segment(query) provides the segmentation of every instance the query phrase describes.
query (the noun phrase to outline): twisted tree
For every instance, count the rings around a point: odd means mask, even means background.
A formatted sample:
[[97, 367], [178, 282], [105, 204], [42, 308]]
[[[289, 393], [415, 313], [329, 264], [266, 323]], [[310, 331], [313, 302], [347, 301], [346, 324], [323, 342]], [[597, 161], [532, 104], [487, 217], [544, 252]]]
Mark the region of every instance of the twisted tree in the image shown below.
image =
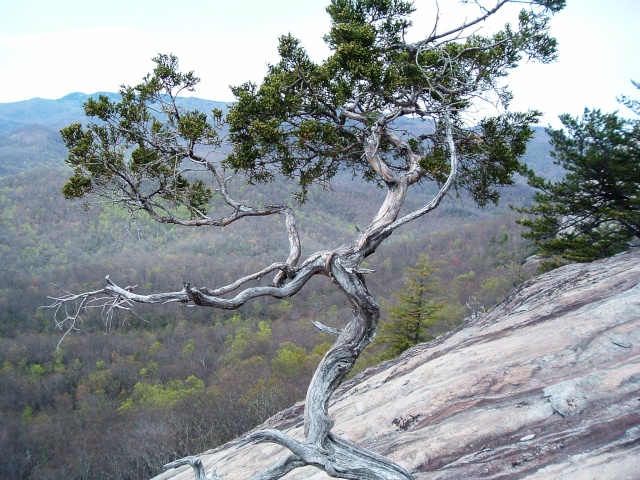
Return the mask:
[[[106, 287], [90, 292], [63, 292], [51, 302], [59, 326], [69, 331], [88, 308], [100, 308], [106, 317], [121, 309], [130, 310], [134, 304], [175, 302], [232, 310], [264, 296], [280, 299], [294, 296], [316, 274], [330, 277], [352, 307], [352, 317], [341, 330], [315, 324], [320, 329], [338, 337], [321, 362], [308, 389], [304, 414], [305, 438], [303, 442], [271, 429], [250, 434], [244, 442], [276, 442], [291, 451], [290, 456], [253, 479], [275, 479], [300, 466], [314, 465], [333, 477], [349, 479], [412, 479], [405, 469], [334, 434], [328, 411], [329, 400], [376, 333], [380, 308], [367, 289], [365, 275], [373, 272], [360, 266], [394, 231], [434, 210], [448, 193], [464, 191], [480, 206], [499, 200], [497, 187], [511, 184], [513, 173], [524, 170], [518, 159], [523, 154], [539, 112], [514, 113], [506, 111], [512, 94], [500, 81], [525, 58], [547, 62], [555, 59], [556, 43], [547, 33], [550, 16], [564, 7], [564, 0], [464, 0], [470, 17], [455, 28], [441, 29], [437, 15], [432, 30], [417, 42], [407, 41], [413, 3], [399, 0], [332, 0], [327, 9], [333, 25], [325, 38], [333, 53], [321, 63], [312, 62], [298, 40], [288, 35], [280, 38], [278, 63], [272, 65], [261, 84], [248, 83], [232, 89], [236, 99], [227, 116], [180, 109], [178, 95], [193, 90], [199, 80], [191, 73], [180, 73], [175, 56], [157, 56], [155, 70], [136, 87], [122, 87], [119, 102], [102, 96], [85, 104], [86, 115], [100, 120], [87, 126], [71, 125], [62, 131], [74, 172], [62, 191], [66, 197], [98, 197], [124, 206], [133, 213], [145, 212], [158, 222], [186, 226], [221, 227], [249, 216], [284, 216], [290, 248], [289, 256], [221, 288], [195, 287], [187, 283], [178, 291], [143, 295], [106, 279]], [[329, 250], [315, 252], [303, 260], [293, 209], [285, 204], [248, 207], [228, 192], [225, 170], [246, 175], [248, 183], [292, 180], [297, 185], [296, 198], [303, 203], [310, 185], [328, 184], [339, 171], [347, 169], [357, 178], [375, 182], [387, 193], [376, 215], [351, 243]], [[411, 185], [435, 183], [438, 192], [419, 209], [400, 214]], [[218, 128], [227, 122], [232, 152], [220, 159], [214, 154], [222, 141]], [[188, 457], [165, 466], [192, 464], [198, 478], [207, 477], [196, 457]], [[485, 33], [484, 25], [500, 13], [501, 27]], [[403, 129], [403, 119], [421, 125], [419, 135]], [[496, 116], [480, 118], [482, 103], [494, 106]], [[212, 197], [222, 198], [227, 208], [211, 211]]]

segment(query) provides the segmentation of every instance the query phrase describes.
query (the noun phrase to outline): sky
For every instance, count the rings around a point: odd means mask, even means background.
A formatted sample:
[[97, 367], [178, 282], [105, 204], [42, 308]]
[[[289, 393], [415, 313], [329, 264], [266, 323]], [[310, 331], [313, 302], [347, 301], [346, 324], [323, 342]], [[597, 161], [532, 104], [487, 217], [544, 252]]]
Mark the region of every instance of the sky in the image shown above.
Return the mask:
[[[17, 1], [3, 0], [0, 18], [0, 104], [36, 98], [57, 99], [74, 92], [117, 91], [121, 84], [135, 85], [154, 67], [151, 58], [160, 53], [172, 53], [178, 56], [182, 71], [194, 70], [201, 81], [193, 95], [210, 100], [233, 101], [228, 85], [239, 85], [247, 81], [259, 82], [266, 72], [267, 64], [277, 62], [277, 37], [289, 32], [301, 40], [313, 60], [320, 61], [330, 53], [321, 38], [329, 30], [329, 18], [325, 11], [328, 0], [27, 0]], [[552, 19], [551, 32], [559, 41], [559, 61], [546, 65], [529, 63], [522, 65], [510, 75], [508, 82], [515, 96], [511, 106], [515, 110], [537, 109], [544, 112], [543, 125], [558, 125], [557, 116], [563, 113], [579, 116], [586, 107], [629, 114], [615, 99], [621, 95], [640, 96], [630, 80], [640, 81], [640, 0], [567, 0], [567, 7]], [[429, 33], [433, 24], [436, 0], [415, 0], [414, 31], [416, 41]], [[457, 0], [439, 0], [442, 27], [461, 18]]]

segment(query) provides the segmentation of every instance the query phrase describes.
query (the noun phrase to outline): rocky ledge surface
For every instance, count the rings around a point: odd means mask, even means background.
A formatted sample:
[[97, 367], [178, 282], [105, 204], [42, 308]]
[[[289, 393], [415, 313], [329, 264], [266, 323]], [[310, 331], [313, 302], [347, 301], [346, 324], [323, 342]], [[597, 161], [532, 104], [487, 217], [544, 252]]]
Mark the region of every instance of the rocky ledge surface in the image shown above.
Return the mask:
[[[640, 480], [640, 252], [636, 251], [594, 263], [571, 265], [532, 279], [486, 314], [465, 323], [463, 327], [428, 344], [419, 345], [395, 359], [360, 374], [339, 390], [330, 408], [338, 434], [398, 462], [419, 479], [521, 479]], [[218, 475], [230, 480], [246, 479], [286, 454], [281, 447], [265, 444], [238, 447], [236, 441], [200, 455], [208, 473], [215, 464]], [[259, 428], [277, 428], [302, 439], [301, 403], [271, 418]], [[327, 479], [324, 473], [310, 467], [291, 472], [285, 479]], [[190, 466], [166, 472], [155, 479], [191, 480], [195, 477]]]

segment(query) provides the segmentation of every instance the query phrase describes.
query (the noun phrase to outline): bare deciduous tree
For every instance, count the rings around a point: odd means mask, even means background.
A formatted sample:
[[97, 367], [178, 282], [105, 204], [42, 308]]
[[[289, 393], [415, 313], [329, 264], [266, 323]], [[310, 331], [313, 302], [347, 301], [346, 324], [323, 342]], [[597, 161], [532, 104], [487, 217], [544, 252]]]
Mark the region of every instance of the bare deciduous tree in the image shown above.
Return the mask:
[[[96, 197], [126, 206], [132, 213], [145, 212], [158, 222], [186, 226], [221, 227], [247, 217], [283, 215], [289, 243], [289, 256], [220, 288], [194, 287], [186, 282], [179, 291], [142, 295], [107, 278], [105, 287], [92, 292], [64, 292], [51, 301], [59, 327], [69, 330], [87, 309], [100, 309], [106, 318], [137, 303], [179, 303], [234, 310], [251, 300], [266, 297], [281, 299], [294, 296], [315, 275], [326, 275], [342, 290], [353, 311], [351, 320], [340, 330], [315, 323], [318, 328], [337, 337], [315, 372], [306, 396], [304, 442], [274, 430], [255, 431], [244, 442], [276, 442], [291, 451], [291, 455], [253, 479], [276, 479], [301, 466], [314, 465], [333, 477], [349, 479], [412, 479], [412, 475], [394, 462], [357, 446], [336, 435], [328, 411], [329, 400], [375, 334], [381, 309], [368, 291], [365, 276], [373, 272], [360, 266], [392, 233], [436, 208], [449, 192], [465, 190], [478, 205], [498, 201], [497, 186], [512, 184], [513, 174], [524, 169], [517, 159], [523, 154], [539, 112], [506, 113], [511, 94], [499, 81], [524, 58], [548, 62], [555, 58], [556, 43], [547, 33], [550, 16], [564, 7], [564, 0], [463, 0], [475, 18], [442, 32], [436, 16], [433, 30], [417, 42], [406, 41], [413, 4], [399, 0], [332, 0], [327, 10], [333, 22], [326, 39], [333, 53], [319, 65], [311, 61], [297, 40], [290, 36], [280, 38], [279, 58], [260, 85], [249, 83], [232, 89], [237, 99], [225, 119], [219, 110], [208, 115], [180, 108], [179, 94], [193, 90], [199, 80], [191, 73], [180, 73], [175, 56], [159, 55], [154, 71], [135, 87], [122, 87], [119, 102], [103, 96], [85, 103], [86, 114], [100, 121], [86, 126], [72, 125], [62, 131], [74, 173], [62, 191], [66, 197]], [[312, 254], [303, 260], [293, 209], [284, 204], [253, 207], [236, 200], [228, 191], [224, 170], [244, 173], [249, 183], [291, 179], [298, 185], [297, 200], [304, 201], [310, 184], [328, 184], [338, 171], [345, 169], [386, 189], [386, 197], [369, 224], [349, 244]], [[432, 199], [416, 210], [400, 214], [411, 185], [434, 183], [438, 188]], [[220, 126], [228, 124], [232, 152], [219, 161], [213, 152], [221, 145]], [[482, 26], [499, 13], [510, 14], [514, 21], [485, 35]], [[190, 463], [199, 478], [208, 478], [196, 456], [166, 464], [166, 469]], [[477, 113], [483, 101], [496, 107], [496, 117], [478, 118]], [[403, 118], [422, 126], [422, 132], [416, 135], [402, 129]], [[213, 197], [222, 199], [226, 207], [210, 214]]]

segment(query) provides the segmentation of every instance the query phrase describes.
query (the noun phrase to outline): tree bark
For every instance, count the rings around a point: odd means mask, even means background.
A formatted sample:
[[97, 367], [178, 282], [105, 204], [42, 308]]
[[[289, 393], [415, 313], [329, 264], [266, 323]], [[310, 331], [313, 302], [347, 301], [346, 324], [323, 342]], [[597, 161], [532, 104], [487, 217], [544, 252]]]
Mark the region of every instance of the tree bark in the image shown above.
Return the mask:
[[[256, 474], [251, 480], [274, 480], [301, 466], [314, 465], [333, 477], [357, 480], [412, 480], [413, 476], [394, 462], [332, 434], [333, 420], [329, 417], [328, 404], [335, 391], [352, 369], [362, 351], [374, 338], [381, 310], [367, 289], [364, 274], [370, 272], [359, 267], [363, 259], [375, 252], [379, 245], [399, 227], [435, 209], [454, 184], [458, 173], [458, 160], [448, 109], [444, 114], [445, 135], [449, 146], [450, 173], [434, 199], [417, 210], [398, 219], [410, 186], [419, 180], [421, 175], [417, 156], [404, 141], [385, 131], [385, 126], [392, 118], [383, 118], [372, 129], [365, 142], [365, 159], [387, 187], [387, 195], [374, 218], [354, 242], [331, 251], [316, 252], [298, 267], [300, 243], [294, 216], [289, 207], [273, 206], [262, 209], [252, 209], [232, 200], [226, 192], [225, 181], [219, 170], [212, 168], [226, 201], [235, 211], [228, 221], [234, 221], [244, 216], [284, 214], [290, 250], [287, 260], [264, 268], [217, 289], [195, 288], [188, 284], [180, 291], [146, 295], [134, 293], [134, 287], [120, 287], [108, 278], [105, 289], [77, 294], [66, 292], [49, 306], [67, 315], [58, 325], [69, 322], [72, 330], [82, 309], [99, 305], [109, 314], [118, 309], [129, 310], [134, 303], [156, 303], [179, 302], [230, 310], [238, 308], [250, 300], [266, 296], [280, 299], [294, 296], [314, 275], [323, 274], [330, 276], [344, 294], [352, 307], [352, 319], [340, 330], [322, 326], [317, 327], [338, 338], [319, 364], [308, 389], [304, 415], [305, 442], [300, 442], [276, 430], [265, 430], [252, 433], [243, 442], [275, 442], [290, 450], [291, 454], [287, 459], [272, 466], [268, 471]], [[383, 135], [405, 153], [408, 170], [401, 174], [396, 172], [386, 163], [379, 150], [379, 142]], [[165, 465], [166, 469], [188, 464], [193, 467], [197, 479], [219, 480], [214, 472], [208, 477], [198, 457], [187, 457]], [[270, 285], [254, 286], [241, 289], [247, 283], [278, 271]], [[70, 313], [68, 305], [81, 305]], [[236, 291], [235, 297], [221, 296]], [[202, 219], [212, 224], [220, 223]]]

